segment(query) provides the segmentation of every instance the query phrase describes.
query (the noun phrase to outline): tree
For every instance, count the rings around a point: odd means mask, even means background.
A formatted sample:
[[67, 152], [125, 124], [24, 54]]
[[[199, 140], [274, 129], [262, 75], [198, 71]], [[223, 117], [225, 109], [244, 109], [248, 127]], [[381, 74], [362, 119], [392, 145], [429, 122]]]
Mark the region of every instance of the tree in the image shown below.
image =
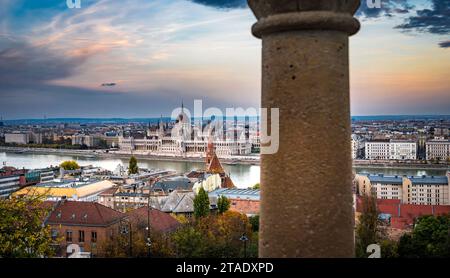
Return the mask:
[[446, 215], [436, 216], [431, 215], [419, 217], [413, 230], [412, 234], [403, 235], [400, 239], [398, 249], [399, 257], [435, 258], [440, 257], [450, 257], [450, 214]]
[[140, 171], [139, 170], [137, 162], [137, 159], [133, 156], [132, 156], [129, 161], [128, 174], [136, 174]]
[[186, 258], [230, 258], [243, 257], [244, 251], [244, 247], [243, 243], [240, 239], [244, 233], [249, 239], [246, 253], [248, 257], [257, 257], [257, 236], [252, 232], [250, 224], [246, 215], [238, 212], [228, 211], [222, 214], [216, 215], [211, 215], [196, 219], [196, 221], [185, 225], [174, 233], [172, 237], [173, 247], [177, 257]]
[[189, 225], [185, 225], [184, 227], [178, 230], [173, 234], [172, 239], [174, 243], [176, 251], [176, 256], [180, 258], [198, 258], [205, 257], [204, 253], [207, 248], [206, 246], [206, 242], [203, 235], [193, 226]]
[[80, 167], [76, 161], [72, 160], [70, 161], [65, 161], [60, 164], [60, 167], [64, 169], [65, 170], [75, 170], [80, 169]]
[[363, 210], [361, 214], [358, 218], [358, 222], [356, 228], [356, 257], [368, 257], [366, 250], [369, 245], [379, 243], [385, 237], [381, 228], [381, 222], [379, 219], [379, 213], [377, 209], [376, 201], [376, 197], [372, 195], [363, 195], [362, 202]]
[[[114, 233], [112, 237], [99, 243], [98, 251], [94, 255], [98, 257], [107, 258], [123, 258], [130, 257], [130, 234]], [[147, 234], [146, 223], [133, 221], [131, 224], [131, 232], [132, 257], [137, 258], [148, 257]], [[151, 258], [164, 257], [173, 257], [174, 255], [170, 240], [170, 234], [151, 229], [150, 233], [151, 243]], [[127, 229], [130, 229], [129, 225]]]
[[249, 219], [252, 229], [253, 232], [258, 232], [259, 230], [259, 215], [256, 215], [249, 217]]
[[223, 196], [219, 196], [217, 203], [219, 213], [222, 214], [227, 211], [229, 210], [230, 206], [230, 201], [227, 197]]
[[194, 214], [195, 218], [200, 218], [209, 215], [210, 211], [210, 204], [208, 195], [205, 190], [201, 187], [198, 194], [195, 196], [194, 201]]
[[30, 196], [16, 197], [0, 200], [0, 257], [7, 258], [24, 258], [49, 257], [54, 255], [54, 250], [52, 246], [53, 241], [51, 237], [51, 231], [49, 226], [42, 225], [50, 210], [43, 205], [43, 196], [33, 195]]
[[397, 242], [392, 240], [386, 239], [385, 239], [380, 242], [381, 256], [383, 258], [397, 258], [398, 256], [398, 246]]
[[260, 183], [256, 183], [255, 185], [250, 188], [251, 189], [260, 189]]

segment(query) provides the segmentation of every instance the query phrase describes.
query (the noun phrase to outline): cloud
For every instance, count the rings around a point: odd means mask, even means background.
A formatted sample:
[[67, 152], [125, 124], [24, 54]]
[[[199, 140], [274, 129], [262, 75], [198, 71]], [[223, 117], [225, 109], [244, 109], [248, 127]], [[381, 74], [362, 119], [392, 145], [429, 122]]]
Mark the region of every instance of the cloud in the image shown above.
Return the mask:
[[415, 7], [410, 4], [408, 0], [381, 0], [381, 8], [370, 8], [366, 0], [362, 0], [360, 7], [356, 14], [359, 18], [365, 19], [376, 18], [385, 16], [386, 17], [391, 17], [395, 14], [405, 14], [411, 12], [409, 11]]
[[220, 9], [225, 9], [242, 8], [247, 7], [247, 1], [245, 0], [191, 0], [189, 1], [207, 6], [209, 6]]
[[117, 85], [116, 83], [104, 83], [100, 85], [103, 87], [113, 87]]
[[440, 34], [438, 35], [447, 34], [450, 32], [450, 0], [432, 0], [432, 5], [431, 9], [427, 9], [417, 10], [416, 15], [408, 18], [405, 23], [397, 26], [395, 28], [404, 30], [405, 31], [412, 31], [425, 32], [433, 34]]
[[444, 41], [439, 43], [439, 46], [442, 48], [450, 48], [450, 40], [446, 41]]
[[74, 55], [68, 55], [59, 51], [41, 46], [32, 45], [26, 42], [14, 42], [5, 49], [0, 51], [0, 83], [4, 86], [8, 85], [16, 87], [21, 86], [21, 87], [32, 86], [50, 81], [69, 77], [73, 75], [76, 71], [93, 53], [87, 52]]

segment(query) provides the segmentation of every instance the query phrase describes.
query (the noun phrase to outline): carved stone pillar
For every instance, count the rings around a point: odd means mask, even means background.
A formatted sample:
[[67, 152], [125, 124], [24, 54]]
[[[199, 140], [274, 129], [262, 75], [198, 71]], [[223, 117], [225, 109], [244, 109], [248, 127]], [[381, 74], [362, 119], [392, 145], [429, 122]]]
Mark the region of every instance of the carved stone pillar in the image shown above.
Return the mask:
[[280, 108], [279, 151], [275, 154], [261, 154], [261, 210], [260, 257], [354, 257], [354, 217], [352, 207], [351, 177], [352, 173], [350, 144], [351, 128], [350, 121], [348, 37], [359, 30], [360, 24], [353, 16], [360, 4], [360, 0], [247, 0], [258, 21], [252, 28], [253, 35], [262, 39], [262, 108]]

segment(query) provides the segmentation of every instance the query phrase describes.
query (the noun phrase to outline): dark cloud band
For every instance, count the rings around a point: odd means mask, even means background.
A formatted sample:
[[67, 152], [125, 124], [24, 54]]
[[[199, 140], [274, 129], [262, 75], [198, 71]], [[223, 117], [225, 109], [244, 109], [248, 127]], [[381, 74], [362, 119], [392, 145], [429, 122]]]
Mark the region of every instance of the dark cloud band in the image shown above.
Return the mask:
[[446, 41], [444, 41], [439, 43], [439, 46], [442, 48], [450, 48], [450, 40]]
[[446, 34], [450, 33], [450, 0], [432, 0], [432, 8], [428, 9], [418, 10], [416, 15], [408, 18], [405, 23], [400, 25], [396, 26], [396, 28], [406, 31], [414, 31], [425, 32], [435, 34]]
[[245, 0], [189, 0], [195, 3], [201, 4], [206, 6], [210, 6], [215, 8], [222, 9], [242, 8], [247, 7], [247, 1]]

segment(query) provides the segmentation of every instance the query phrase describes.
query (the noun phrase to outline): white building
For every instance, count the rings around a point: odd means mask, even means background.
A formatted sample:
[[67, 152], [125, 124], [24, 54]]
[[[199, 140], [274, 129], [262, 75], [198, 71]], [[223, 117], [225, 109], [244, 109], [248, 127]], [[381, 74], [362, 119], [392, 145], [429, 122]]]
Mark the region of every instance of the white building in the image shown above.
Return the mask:
[[76, 134], [72, 136], [72, 145], [84, 145], [88, 147], [94, 147], [99, 145], [100, 141], [101, 138], [97, 136], [80, 134]]
[[391, 140], [390, 143], [390, 158], [388, 159], [395, 160], [413, 160], [417, 159], [417, 142], [413, 141], [403, 140]]
[[[119, 149], [127, 151], [140, 151], [150, 153], [156, 155], [165, 155], [182, 156], [186, 155], [201, 156], [206, 152], [208, 141], [206, 140], [189, 140], [175, 139], [168, 137], [164, 137], [161, 139], [152, 139], [148, 138], [142, 139], [127, 138], [119, 137]], [[222, 140], [216, 140], [212, 142], [216, 148], [216, 152], [219, 157], [238, 155], [247, 155], [251, 153], [252, 144], [245, 140], [228, 140], [230, 141]]]
[[30, 141], [30, 134], [28, 133], [5, 133], [5, 143], [20, 144], [28, 144]]
[[372, 141], [368, 142], [365, 142], [365, 159], [376, 160], [374, 159], [381, 160], [388, 160], [390, 156], [390, 142], [388, 141]]
[[376, 160], [413, 160], [417, 159], [417, 143], [413, 141], [403, 140], [392, 140], [388, 141], [370, 141], [365, 143], [365, 159]]
[[428, 160], [435, 159], [444, 160], [448, 160], [450, 157], [450, 140], [432, 140], [426, 142], [426, 159]]
[[445, 176], [395, 176], [373, 175], [356, 175], [355, 179], [357, 184], [359, 194], [361, 195], [373, 193], [379, 199], [396, 199], [401, 200], [402, 203], [407, 204], [432, 205], [450, 205], [450, 182], [449, 184], [450, 173]]
[[364, 144], [359, 136], [355, 134], [352, 134], [351, 139], [351, 155], [352, 159], [354, 159], [358, 158], [359, 155], [361, 150], [364, 146]]

